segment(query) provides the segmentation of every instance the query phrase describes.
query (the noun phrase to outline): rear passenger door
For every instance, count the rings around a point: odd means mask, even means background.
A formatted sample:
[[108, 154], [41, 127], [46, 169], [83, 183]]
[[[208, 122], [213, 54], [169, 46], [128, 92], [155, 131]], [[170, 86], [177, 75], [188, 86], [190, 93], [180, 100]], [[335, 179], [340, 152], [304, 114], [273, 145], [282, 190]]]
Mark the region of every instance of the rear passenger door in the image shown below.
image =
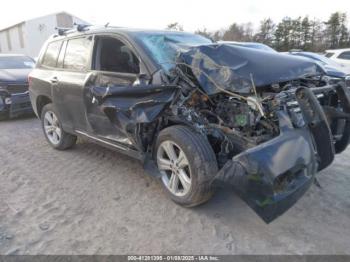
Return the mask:
[[[31, 83], [30, 94], [33, 105], [38, 101], [36, 100], [39, 95], [44, 96], [53, 100], [52, 94], [53, 80], [57, 74], [56, 69], [58, 56], [60, 52], [63, 41], [59, 40], [57, 41], [53, 41], [47, 44], [45, 51], [43, 49], [43, 54], [40, 58], [36, 67], [30, 74]], [[36, 108], [36, 106], [33, 106], [34, 110], [39, 110], [37, 112], [39, 118], [40, 116], [40, 108]]]
[[63, 123], [63, 127], [69, 130], [87, 130], [87, 123], [85, 114], [84, 97], [85, 86], [91, 73], [91, 57], [93, 37], [91, 36], [85, 36], [69, 39], [64, 41], [58, 58], [56, 75], [52, 78], [53, 86], [53, 95], [54, 101], [59, 111]]

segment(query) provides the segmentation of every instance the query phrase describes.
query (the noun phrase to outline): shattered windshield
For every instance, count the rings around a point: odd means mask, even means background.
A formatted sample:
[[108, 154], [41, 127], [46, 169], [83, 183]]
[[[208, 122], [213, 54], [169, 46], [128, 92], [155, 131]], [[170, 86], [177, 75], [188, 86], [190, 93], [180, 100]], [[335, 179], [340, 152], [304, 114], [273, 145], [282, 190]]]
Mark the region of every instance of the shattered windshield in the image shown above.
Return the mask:
[[139, 39], [148, 50], [157, 63], [162, 66], [162, 68], [167, 71], [174, 67], [174, 62], [177, 54], [179, 50], [184, 49], [190, 46], [195, 46], [211, 44], [213, 42], [206, 38], [199, 35], [191, 34], [181, 34], [171, 33], [167, 34], [166, 33], [162, 34], [148, 34], [140, 35]]

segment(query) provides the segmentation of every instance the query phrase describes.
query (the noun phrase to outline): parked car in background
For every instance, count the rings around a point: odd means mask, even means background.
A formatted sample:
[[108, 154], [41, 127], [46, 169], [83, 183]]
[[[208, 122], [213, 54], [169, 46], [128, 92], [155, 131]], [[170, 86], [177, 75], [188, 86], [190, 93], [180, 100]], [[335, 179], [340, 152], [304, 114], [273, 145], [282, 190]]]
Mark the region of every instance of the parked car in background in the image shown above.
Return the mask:
[[330, 59], [336, 62], [342, 67], [344, 72], [348, 74], [350, 74], [350, 48], [346, 48], [348, 49], [342, 49], [326, 50], [325, 52], [325, 56]]
[[24, 55], [4, 54], [0, 54], [0, 119], [12, 118], [23, 114], [27, 114], [32, 112], [32, 108], [29, 97], [28, 84], [28, 75], [34, 67], [35, 63], [33, 59], [29, 57]]
[[196, 206], [209, 200], [218, 185], [230, 186], [265, 222], [270, 222], [290, 208], [308, 189], [316, 180], [316, 174], [331, 164], [335, 156], [347, 148], [350, 137], [350, 95], [343, 82], [331, 86], [319, 77], [324, 73], [316, 63], [309, 59], [230, 44], [215, 43], [199, 35], [182, 32], [142, 30], [111, 27], [93, 27], [71, 32], [63, 32], [49, 39], [43, 48], [35, 68], [30, 75], [30, 97], [35, 112], [40, 119], [45, 138], [52, 147], [59, 150], [68, 149], [76, 143], [77, 136], [82, 136], [95, 142], [139, 159], [150, 174], [159, 178], [165, 190], [174, 202], [187, 207]]
[[219, 43], [228, 44], [232, 45], [245, 47], [252, 48], [256, 49], [270, 52], [274, 52], [277, 53], [277, 51], [267, 45], [261, 43], [255, 42], [244, 42], [226, 41], [219, 41]]
[[344, 78], [348, 75], [344, 72], [344, 68], [342, 67], [336, 62], [328, 58], [323, 55], [317, 54], [318, 53], [299, 51], [301, 52], [289, 52], [290, 55], [293, 55], [308, 58], [314, 61], [322, 67], [326, 74], [325, 78], [326, 77], [328, 77], [328, 81], [331, 81], [328, 83], [333, 83], [337, 81], [342, 78]]

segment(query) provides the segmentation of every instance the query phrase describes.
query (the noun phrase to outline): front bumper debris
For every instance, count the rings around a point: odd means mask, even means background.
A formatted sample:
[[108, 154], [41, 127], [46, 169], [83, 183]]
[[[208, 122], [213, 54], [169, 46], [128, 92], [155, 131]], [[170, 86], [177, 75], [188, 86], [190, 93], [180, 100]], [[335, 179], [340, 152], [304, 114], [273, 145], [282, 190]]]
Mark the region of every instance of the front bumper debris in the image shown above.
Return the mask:
[[[241, 153], [228, 161], [215, 177], [213, 181], [214, 186], [229, 184], [246, 203], [267, 223], [271, 222], [290, 208], [297, 200], [301, 198], [314, 181], [316, 173], [331, 164], [334, 159], [334, 155], [345, 149], [349, 143], [350, 131], [350, 119], [346, 120], [344, 131], [340, 141], [334, 142], [331, 130], [325, 114], [315, 95], [313, 90], [305, 88], [298, 88], [295, 94], [306, 124], [301, 128], [295, 128], [288, 114], [282, 110], [278, 112], [280, 128], [280, 136]], [[349, 91], [340, 85], [335, 88], [343, 111], [350, 114], [350, 100]]]
[[21, 115], [34, 113], [33, 112], [29, 96], [29, 92], [27, 91], [28, 92], [13, 94], [3, 94], [1, 95], [2, 105], [0, 108], [1, 113], [4, 114], [8, 115], [9, 118], [13, 118]]

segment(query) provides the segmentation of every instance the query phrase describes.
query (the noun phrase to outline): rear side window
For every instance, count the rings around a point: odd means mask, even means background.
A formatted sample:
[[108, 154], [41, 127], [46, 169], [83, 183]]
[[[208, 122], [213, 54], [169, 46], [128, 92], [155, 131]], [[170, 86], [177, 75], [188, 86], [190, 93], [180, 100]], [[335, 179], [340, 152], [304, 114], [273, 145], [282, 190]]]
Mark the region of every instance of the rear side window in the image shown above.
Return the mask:
[[92, 40], [88, 38], [78, 38], [76, 39], [72, 39], [68, 41], [67, 45], [64, 59], [63, 64], [63, 68], [79, 71], [85, 70], [87, 69], [90, 53], [90, 49]]
[[329, 58], [333, 56], [335, 54], [331, 52], [328, 52], [324, 55], [328, 58]]
[[345, 52], [341, 53], [338, 57], [339, 59], [350, 60], [350, 51]]
[[56, 66], [58, 55], [59, 54], [62, 43], [62, 41], [59, 41], [55, 42], [49, 43], [43, 58], [42, 61], [42, 65], [44, 65], [50, 67], [56, 67]]

